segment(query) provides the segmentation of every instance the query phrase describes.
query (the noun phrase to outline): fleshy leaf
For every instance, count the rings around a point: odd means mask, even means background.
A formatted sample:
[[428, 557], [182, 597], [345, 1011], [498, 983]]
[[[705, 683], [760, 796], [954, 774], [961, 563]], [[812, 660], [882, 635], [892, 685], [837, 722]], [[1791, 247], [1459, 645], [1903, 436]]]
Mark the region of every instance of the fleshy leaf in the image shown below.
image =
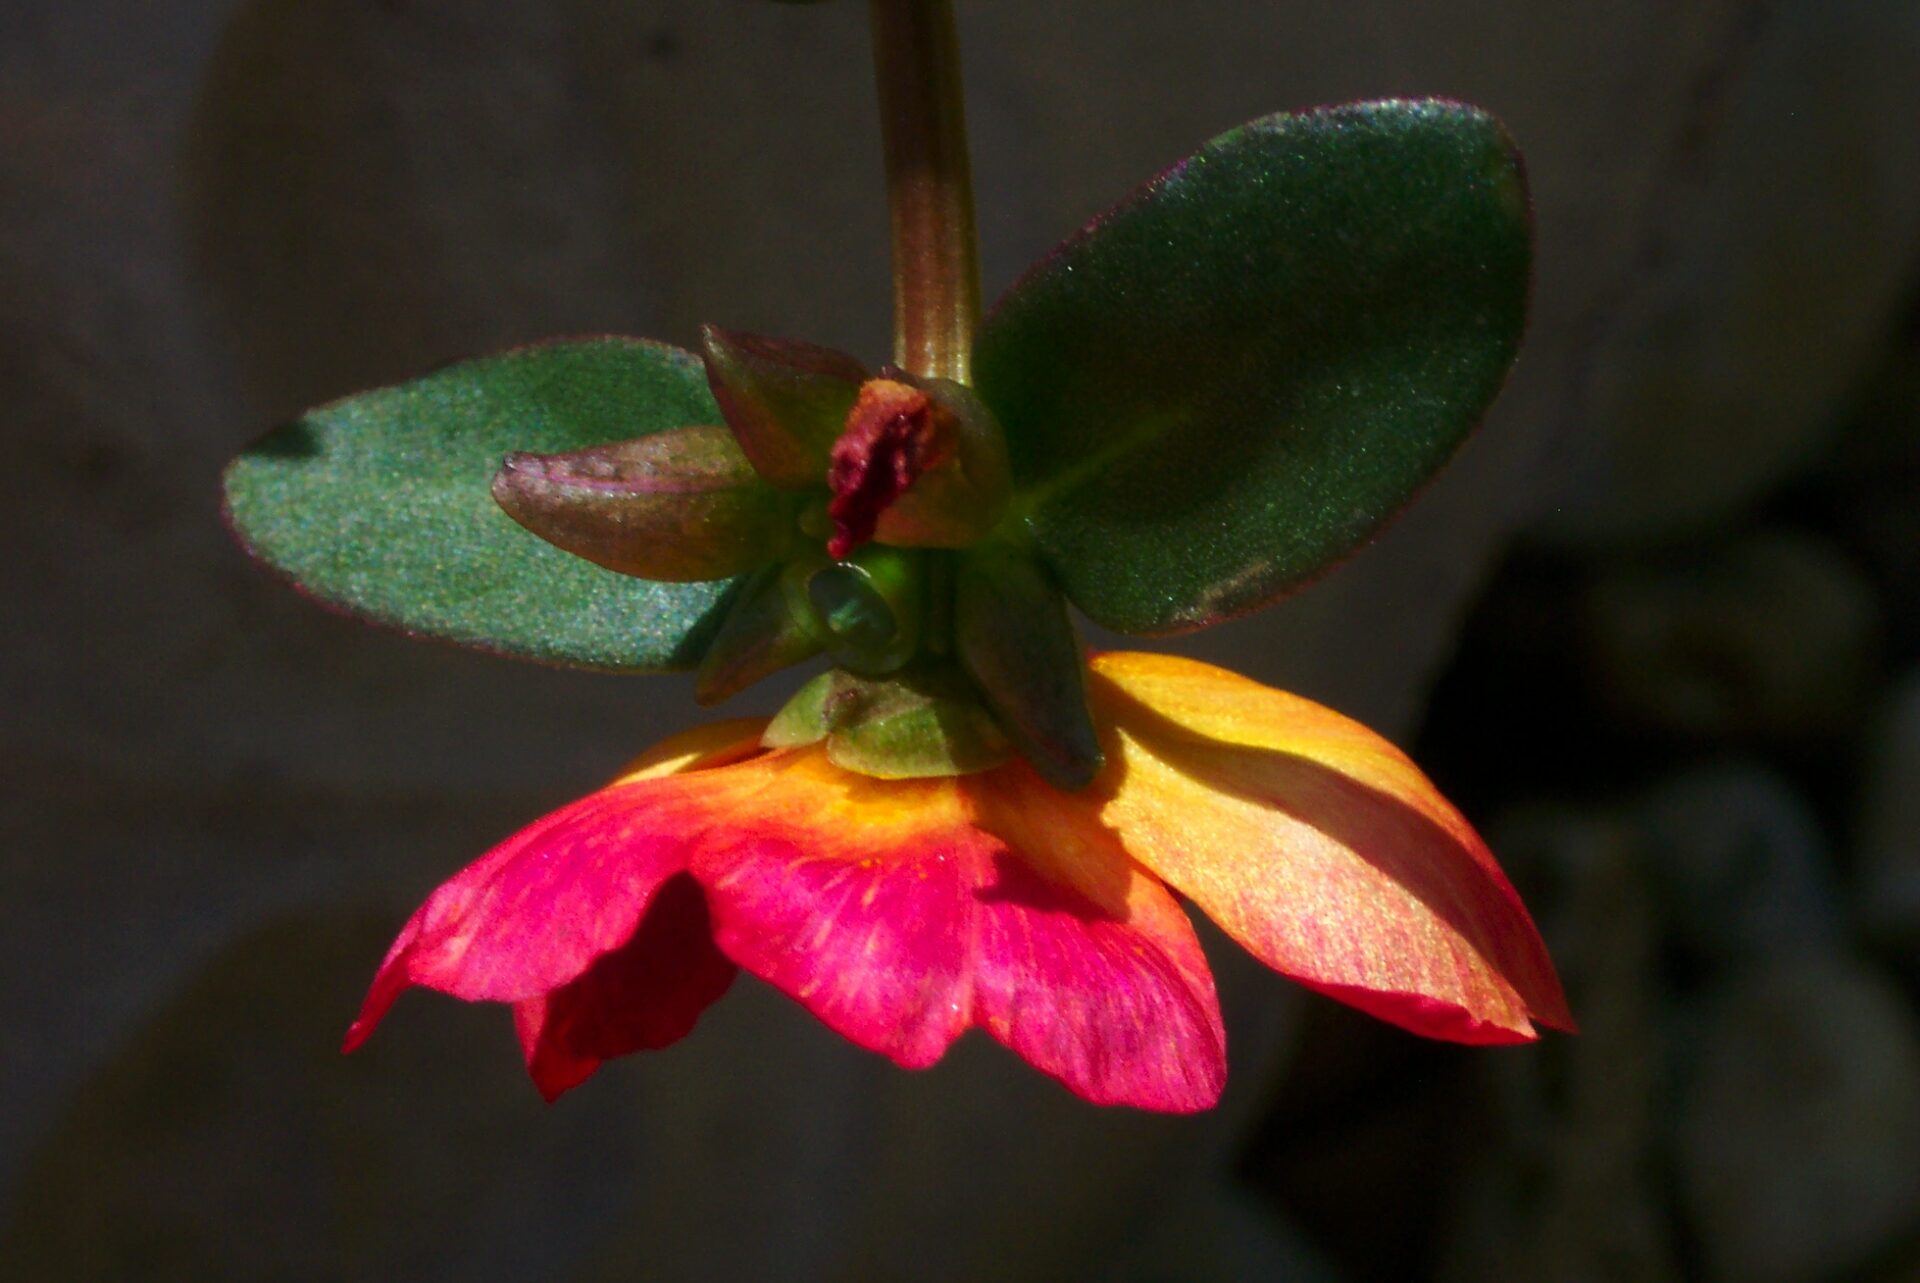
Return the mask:
[[999, 724], [1037, 771], [1055, 786], [1071, 790], [1086, 787], [1104, 762], [1088, 703], [1081, 647], [1061, 596], [1033, 560], [1011, 549], [989, 544], [961, 555], [956, 577], [954, 655], [982, 693]]
[[886, 678], [871, 679], [832, 669], [804, 685], [767, 727], [761, 742], [770, 749], [796, 748], [825, 739], [828, 759], [841, 769], [882, 779], [906, 779], [969, 774], [1003, 764], [1010, 754], [1006, 738], [979, 704], [966, 678], [945, 666], [929, 664]]
[[556, 546], [618, 573], [654, 580], [685, 582], [729, 578], [752, 571], [782, 552], [793, 529], [792, 500], [760, 479], [726, 427], [701, 425], [678, 428], [631, 440], [556, 454], [513, 453], [505, 457], [491, 487], [495, 500], [516, 522]]
[[225, 479], [228, 520], [250, 550], [323, 602], [404, 630], [546, 662], [625, 671], [689, 668], [697, 663], [729, 581], [668, 585], [619, 575], [564, 552], [517, 526], [494, 502], [488, 487], [504, 455], [516, 451], [559, 453], [719, 418], [698, 359], [681, 350], [639, 339], [601, 338], [538, 345], [456, 365], [415, 381], [344, 398], [273, 431], [230, 464]]
[[1069, 597], [1095, 622], [1136, 635], [1190, 631], [1267, 604], [1320, 573], [1369, 538], [1451, 455], [1494, 398], [1520, 342], [1529, 269], [1531, 216], [1520, 159], [1500, 123], [1472, 107], [1439, 101], [1384, 102], [1263, 118], [1219, 137], [1060, 246], [1011, 289], [984, 322], [974, 357], [975, 384], [1007, 429], [1016, 507]]
[[822, 649], [822, 640], [810, 625], [811, 611], [803, 578], [810, 565], [778, 564], [762, 568], [749, 577], [735, 596], [699, 667], [694, 696], [702, 706], [718, 703], [775, 672], [812, 657]]
[[806, 489], [824, 485], [830, 449], [843, 429], [867, 372], [858, 360], [840, 351], [807, 342], [731, 332], [709, 324], [701, 330], [705, 364], [712, 393], [754, 468], [771, 484], [786, 489]]

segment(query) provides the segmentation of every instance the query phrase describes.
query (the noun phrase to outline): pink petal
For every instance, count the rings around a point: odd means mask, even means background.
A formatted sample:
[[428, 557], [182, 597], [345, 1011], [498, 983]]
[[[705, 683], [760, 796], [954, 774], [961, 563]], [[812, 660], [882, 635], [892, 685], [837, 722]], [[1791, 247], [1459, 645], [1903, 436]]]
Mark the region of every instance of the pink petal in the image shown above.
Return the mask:
[[365, 1041], [402, 991], [417, 984], [469, 1000], [527, 1001], [576, 979], [596, 959], [628, 942], [660, 883], [684, 868], [690, 837], [716, 818], [704, 801], [705, 783], [722, 772], [704, 771], [689, 774], [630, 778], [556, 811], [506, 840], [436, 890], [406, 924], [381, 967], [344, 1045], [349, 1052]]
[[1168, 656], [1116, 654], [1097, 659], [1091, 689], [1098, 716], [1111, 728], [1108, 771], [1087, 797], [1138, 860], [1189, 897], [1260, 960], [1305, 984], [1421, 1034], [1467, 1042], [1513, 1042], [1535, 1037], [1533, 1022], [1570, 1030], [1573, 1023], [1544, 944], [1517, 895], [1471, 827], [1396, 748], [1360, 725], [1317, 705], [1204, 664]]
[[981, 803], [982, 820], [1008, 847], [995, 857], [990, 880], [977, 890], [980, 941], [974, 992], [975, 1020], [1004, 1044], [1090, 1101], [1176, 1112], [1201, 1110], [1216, 1104], [1226, 1079], [1225, 1035], [1211, 973], [1189, 919], [1163, 886], [1132, 861], [1110, 832], [1022, 764], [969, 780]]
[[[704, 843], [691, 868], [709, 889], [718, 945], [742, 966], [787, 991], [843, 1036], [912, 1068], [932, 1064], [965, 1028], [977, 1023], [1033, 1064], [1091, 1100], [1173, 1110], [1201, 1109], [1215, 1101], [1225, 1077], [1224, 1040], [1211, 978], [1187, 920], [1161, 886], [1138, 869], [1109, 835], [1056, 805], [1061, 797], [1021, 765], [956, 779], [881, 781], [836, 770], [818, 752], [793, 756], [740, 813], [729, 839]], [[1063, 852], [1036, 849], [1057, 839]]]
[[642, 1050], [663, 1048], [687, 1035], [703, 1010], [724, 994], [737, 968], [713, 945], [704, 894], [692, 879], [683, 874], [669, 878], [656, 892], [638, 930], [626, 944], [597, 958], [577, 979], [553, 991], [515, 1004], [515, 1025], [535, 1084], [549, 1101], [588, 1078], [603, 1061]]
[[968, 1023], [972, 928], [968, 893], [987, 842], [969, 826], [949, 780], [883, 781], [834, 769], [818, 751], [790, 755], [761, 791], [737, 811], [734, 828], [702, 844], [691, 869], [708, 890], [716, 943], [741, 966], [794, 996], [837, 1032], [910, 1068], [931, 1065]]

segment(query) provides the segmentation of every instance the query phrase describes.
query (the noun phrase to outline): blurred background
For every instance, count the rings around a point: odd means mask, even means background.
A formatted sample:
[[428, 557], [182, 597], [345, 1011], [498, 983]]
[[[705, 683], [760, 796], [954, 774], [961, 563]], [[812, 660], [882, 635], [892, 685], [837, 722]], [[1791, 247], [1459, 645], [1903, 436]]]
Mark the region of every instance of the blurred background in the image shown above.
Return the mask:
[[1089, 1108], [976, 1034], [927, 1073], [895, 1071], [748, 978], [671, 1051], [617, 1063], [551, 1108], [525, 1082], [505, 1011], [417, 995], [351, 1060], [337, 1043], [392, 933], [427, 890], [512, 828], [593, 786], [656, 737], [699, 720], [687, 683], [550, 672], [382, 634], [317, 611], [248, 563], [219, 525], [217, 469], [246, 440], [313, 403], [547, 334], [619, 331], [690, 344], [702, 320], [885, 356], [891, 308], [864, 5], [612, 0], [11, 0], [0, 12], [0, 381], [9, 483], [0, 519], [0, 1280], [1308, 1280], [1920, 1280], [1920, 163], [1920, 7], [1907, 0], [1618, 0], [1604, 5], [1448, 0], [959, 3], [989, 298], [1055, 240], [1212, 134], [1267, 111], [1362, 96], [1452, 95], [1501, 114], [1526, 150], [1540, 218], [1533, 324], [1508, 392], [1450, 471], [1373, 547], [1297, 600], [1177, 645], [1358, 715], [1402, 743], [1485, 830], [1534, 909], [1570, 987], [1583, 1036], [1488, 1052], [1427, 1044], [1303, 994], [1207, 936], [1227, 1007], [1234, 1076], [1217, 1112], [1181, 1120]]

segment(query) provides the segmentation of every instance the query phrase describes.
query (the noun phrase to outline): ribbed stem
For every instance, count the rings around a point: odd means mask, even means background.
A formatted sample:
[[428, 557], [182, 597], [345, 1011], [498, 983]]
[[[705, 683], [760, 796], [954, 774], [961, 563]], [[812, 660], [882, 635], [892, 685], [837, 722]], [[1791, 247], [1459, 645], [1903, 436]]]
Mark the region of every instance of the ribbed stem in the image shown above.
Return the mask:
[[972, 337], [979, 317], [979, 270], [957, 38], [951, 0], [871, 0], [870, 8], [891, 217], [895, 300], [895, 362], [909, 373], [969, 381]]

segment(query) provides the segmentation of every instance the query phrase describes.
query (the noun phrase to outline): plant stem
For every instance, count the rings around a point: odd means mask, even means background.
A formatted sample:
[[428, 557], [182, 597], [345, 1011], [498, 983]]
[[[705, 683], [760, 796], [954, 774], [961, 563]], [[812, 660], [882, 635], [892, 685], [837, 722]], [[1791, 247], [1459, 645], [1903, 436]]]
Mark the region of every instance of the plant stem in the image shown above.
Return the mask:
[[870, 10], [891, 218], [895, 301], [895, 362], [911, 374], [969, 381], [972, 338], [979, 316], [979, 270], [957, 39], [951, 0], [870, 0]]

